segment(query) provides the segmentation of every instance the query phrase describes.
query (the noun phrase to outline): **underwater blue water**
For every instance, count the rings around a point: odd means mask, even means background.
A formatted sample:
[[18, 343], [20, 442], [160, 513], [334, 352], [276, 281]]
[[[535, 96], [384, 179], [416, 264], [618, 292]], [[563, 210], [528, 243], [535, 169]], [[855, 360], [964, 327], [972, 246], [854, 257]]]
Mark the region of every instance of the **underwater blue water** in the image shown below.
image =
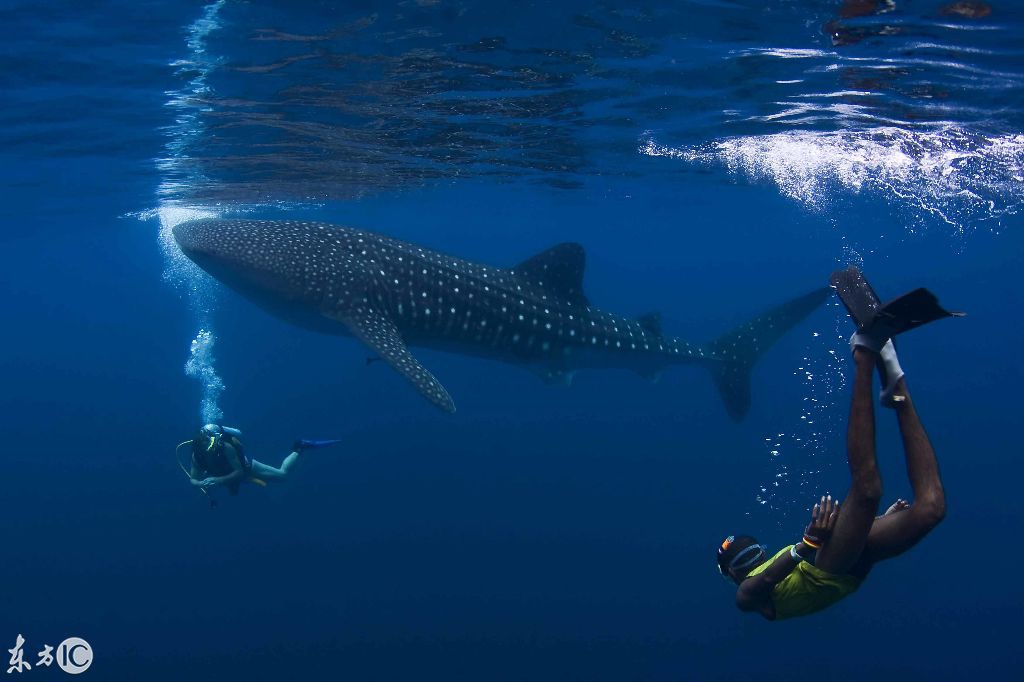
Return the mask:
[[[3, 334], [0, 338], [3, 548], [0, 552], [0, 640], [8, 650], [22, 634], [30, 679], [64, 675], [36, 665], [38, 650], [75, 635], [89, 640], [96, 657], [84, 680], [524, 680], [949, 679], [1011, 675], [1021, 660], [1017, 632], [1024, 592], [1014, 575], [1020, 560], [1022, 449], [1016, 429], [1020, 414], [1024, 156], [1024, 9], [1017, 2], [556, 2], [27, 2], [0, 2], [0, 159]], [[579, 241], [587, 249], [586, 293], [595, 306], [629, 316], [660, 310], [665, 331], [702, 343], [789, 297], [825, 284], [833, 268], [861, 265], [884, 298], [923, 285], [969, 317], [932, 324], [900, 339], [901, 361], [939, 458], [948, 499], [948, 519], [916, 549], [876, 568], [858, 593], [815, 617], [773, 624], [738, 611], [714, 564], [714, 550], [725, 534], [749, 532], [775, 548], [796, 540], [816, 494], [845, 494], [850, 323], [832, 300], [771, 349], [755, 369], [752, 409], [742, 422], [729, 420], [706, 370], [676, 367], [652, 384], [627, 371], [580, 371], [571, 387], [547, 386], [521, 367], [428, 351], [416, 351], [456, 400], [456, 414], [441, 414], [352, 339], [314, 335], [276, 320], [193, 270], [167, 238], [169, 227], [198, 210], [217, 215], [324, 220], [374, 230], [489, 264], [512, 265], [560, 241]], [[249, 454], [275, 464], [296, 438], [343, 438], [342, 446], [305, 455], [294, 480], [209, 504], [180, 473], [173, 450], [202, 424], [203, 399], [243, 432]], [[880, 411], [878, 441], [887, 501], [910, 494], [893, 417]], [[195, 363], [224, 389], [209, 391], [184, 369], [201, 329], [213, 334]]]

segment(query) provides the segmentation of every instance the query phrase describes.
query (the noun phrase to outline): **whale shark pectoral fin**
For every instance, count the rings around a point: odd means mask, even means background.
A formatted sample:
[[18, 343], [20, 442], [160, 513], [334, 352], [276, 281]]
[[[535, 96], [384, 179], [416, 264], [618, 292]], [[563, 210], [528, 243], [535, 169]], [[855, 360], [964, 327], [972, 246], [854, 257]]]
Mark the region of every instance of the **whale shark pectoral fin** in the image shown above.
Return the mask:
[[383, 360], [408, 380], [429, 401], [449, 413], [455, 412], [454, 402], [442, 384], [425, 368], [419, 363], [406, 346], [394, 322], [381, 312], [371, 309], [329, 316], [345, 324], [351, 333], [374, 351]]

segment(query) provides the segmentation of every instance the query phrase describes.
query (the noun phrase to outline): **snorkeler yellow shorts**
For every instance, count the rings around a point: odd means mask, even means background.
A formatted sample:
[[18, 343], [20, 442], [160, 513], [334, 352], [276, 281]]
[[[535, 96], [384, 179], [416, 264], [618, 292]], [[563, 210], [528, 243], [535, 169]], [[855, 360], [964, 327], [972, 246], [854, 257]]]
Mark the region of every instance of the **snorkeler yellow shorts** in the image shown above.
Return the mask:
[[[789, 575], [775, 586], [772, 592], [772, 598], [775, 608], [777, 620], [808, 615], [828, 607], [844, 598], [859, 588], [862, 580], [850, 575], [835, 575], [820, 569], [809, 562], [805, 561], [799, 564]], [[793, 545], [785, 547], [769, 560], [750, 573], [759, 572], [771, 564], [775, 558], [790, 551]]]

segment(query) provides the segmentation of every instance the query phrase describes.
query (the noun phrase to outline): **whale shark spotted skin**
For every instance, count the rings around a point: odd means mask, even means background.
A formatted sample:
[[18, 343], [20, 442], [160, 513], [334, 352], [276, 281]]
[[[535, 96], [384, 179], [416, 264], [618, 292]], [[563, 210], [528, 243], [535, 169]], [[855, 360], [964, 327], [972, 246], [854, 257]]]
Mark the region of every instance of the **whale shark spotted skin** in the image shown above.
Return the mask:
[[490, 358], [531, 367], [550, 383], [568, 383], [574, 371], [583, 368], [627, 368], [654, 379], [666, 366], [693, 363], [709, 367], [732, 418], [740, 419], [750, 406], [750, 371], [758, 356], [827, 298], [831, 290], [824, 287], [781, 305], [704, 346], [664, 335], [657, 314], [631, 319], [592, 308], [582, 290], [585, 254], [581, 245], [563, 242], [509, 269], [483, 265], [367, 231], [317, 222], [286, 220], [211, 220], [180, 223], [172, 232], [183, 253], [209, 274], [271, 313], [291, 323], [317, 331], [355, 336], [410, 382], [426, 398], [445, 411], [455, 412], [454, 402], [442, 384], [409, 352], [410, 345]]

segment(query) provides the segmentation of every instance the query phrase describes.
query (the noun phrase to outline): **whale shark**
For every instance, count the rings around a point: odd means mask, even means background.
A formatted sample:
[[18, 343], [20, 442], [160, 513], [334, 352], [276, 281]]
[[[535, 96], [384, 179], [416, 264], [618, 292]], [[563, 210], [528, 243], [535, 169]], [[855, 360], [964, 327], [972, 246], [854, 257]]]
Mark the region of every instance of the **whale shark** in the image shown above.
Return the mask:
[[653, 380], [667, 367], [686, 363], [708, 367], [730, 416], [738, 420], [747, 413], [751, 399], [751, 371], [757, 359], [787, 331], [800, 322], [829, 296], [831, 287], [820, 288], [769, 309], [749, 322], [703, 344], [694, 343], [664, 334], [657, 313], [630, 319], [593, 308], [583, 290], [585, 251], [578, 243], [560, 243], [511, 267], [496, 267], [470, 261], [369, 231], [325, 223], [290, 220], [243, 220], [205, 219], [181, 223], [173, 228], [173, 236], [185, 256], [216, 279], [270, 313], [294, 325], [320, 332], [353, 336], [405, 378], [431, 403], [448, 412], [455, 412], [454, 401], [439, 380], [416, 359], [409, 347], [421, 347], [493, 359], [533, 368], [547, 383], [569, 384], [575, 370], [593, 368], [626, 368]]

